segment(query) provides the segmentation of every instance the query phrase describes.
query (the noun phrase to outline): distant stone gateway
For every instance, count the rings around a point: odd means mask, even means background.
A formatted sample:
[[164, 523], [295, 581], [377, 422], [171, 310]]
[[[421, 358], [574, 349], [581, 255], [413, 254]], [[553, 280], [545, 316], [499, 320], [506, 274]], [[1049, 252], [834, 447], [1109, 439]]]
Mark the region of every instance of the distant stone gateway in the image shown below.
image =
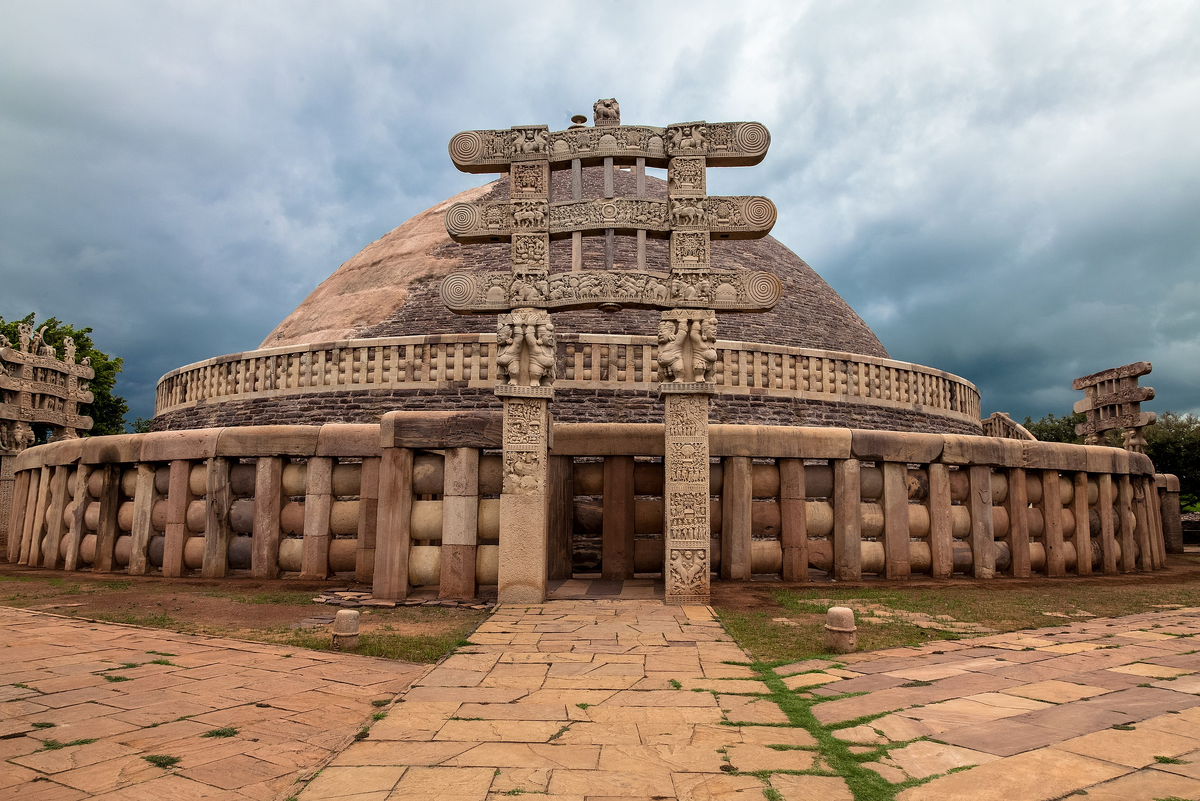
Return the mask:
[[[465, 173], [501, 173], [499, 180], [455, 196], [406, 222], [341, 266], [254, 350], [181, 367], [160, 379], [151, 434], [64, 440], [10, 452], [12, 517], [5, 552], [10, 561], [56, 569], [143, 574], [356, 580], [371, 585], [375, 604], [406, 601], [414, 591], [450, 602], [495, 597], [502, 603], [539, 603], [550, 582], [585, 576], [613, 581], [658, 576], [668, 603], [707, 603], [713, 573], [729, 581], [773, 573], [785, 581], [967, 575], [978, 579], [1125, 573], [1161, 569], [1178, 525], [1178, 481], [1155, 473], [1139, 430], [1154, 418], [1137, 406], [1154, 392], [1135, 383], [1150, 365], [1132, 365], [1077, 380], [1089, 417], [1087, 446], [1042, 443], [1001, 412], [981, 422], [979, 392], [949, 372], [891, 360], [868, 326], [804, 262], [768, 235], [780, 212], [767, 197], [708, 195], [707, 168], [757, 166], [768, 154], [771, 136], [761, 123], [692, 121], [659, 126], [622, 124], [620, 104], [612, 98], [595, 102], [593, 126], [577, 115], [564, 131], [537, 124], [458, 133], [449, 141], [450, 160]], [[1099, 445], [1101, 431], [1134, 425], [1123, 449]]]

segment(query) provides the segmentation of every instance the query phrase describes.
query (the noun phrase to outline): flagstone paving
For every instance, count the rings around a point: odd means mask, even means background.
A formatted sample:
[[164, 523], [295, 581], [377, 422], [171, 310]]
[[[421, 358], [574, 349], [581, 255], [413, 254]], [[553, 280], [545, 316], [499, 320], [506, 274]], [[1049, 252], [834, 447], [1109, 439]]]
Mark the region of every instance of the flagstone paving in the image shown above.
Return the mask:
[[[441, 799], [487, 801], [527, 794], [563, 799], [759, 799], [836, 801], [857, 798], [939, 801], [955, 799], [1049, 800], [1081, 792], [1099, 799], [1200, 798], [1200, 609], [1177, 609], [1115, 619], [1080, 619], [1049, 628], [770, 666], [752, 663], [705, 607], [669, 607], [654, 599], [617, 598], [499, 608], [458, 652], [424, 675], [418, 667], [379, 660], [72, 621], [34, 613], [0, 609], [1, 674], [0, 701], [0, 795], [6, 798], [284, 798], [297, 793], [302, 801]], [[372, 718], [371, 700], [390, 697], [412, 685], [357, 742], [350, 736]], [[174, 768], [153, 767], [141, 757], [162, 753], [183, 758]], [[234, 737], [203, 739], [202, 733], [224, 725], [239, 729]], [[95, 741], [38, 751], [47, 738]], [[172, 653], [168, 665], [141, 664], [159, 651]], [[130, 682], [109, 682], [105, 675], [129, 676]]]
[[[0, 797], [7, 799], [189, 799], [193, 798], [274, 799], [292, 794], [298, 778], [309, 775], [346, 746], [376, 710], [371, 701], [389, 702], [429, 668], [420, 665], [72, 619], [0, 606], [0, 761]], [[155, 755], [179, 758], [174, 767], [157, 767], [144, 758]], [[221, 736], [204, 736], [218, 729]]]
[[350, 745], [300, 796], [301, 801], [435, 799], [488, 801], [525, 793], [560, 799], [849, 799], [859, 797], [939, 800], [964, 798], [1051, 799], [1081, 790], [1102, 798], [1200, 798], [1200, 686], [1187, 681], [1200, 670], [1200, 610], [1183, 609], [1111, 620], [1091, 619], [1048, 628], [776, 666], [754, 665], [704, 607], [670, 607], [653, 600], [567, 600], [500, 610], [483, 624], [466, 647], [417, 683], [365, 740]]

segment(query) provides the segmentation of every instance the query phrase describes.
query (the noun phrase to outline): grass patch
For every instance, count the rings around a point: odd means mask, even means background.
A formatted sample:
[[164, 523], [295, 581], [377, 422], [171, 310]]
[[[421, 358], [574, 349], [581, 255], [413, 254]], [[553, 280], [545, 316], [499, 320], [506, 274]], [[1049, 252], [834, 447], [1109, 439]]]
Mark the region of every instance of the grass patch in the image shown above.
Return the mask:
[[[837, 658], [824, 649], [824, 620], [796, 621], [799, 625], [787, 626], [772, 621], [780, 614], [766, 611], [741, 612], [717, 608], [719, 618], [731, 636], [746, 650], [757, 658], [771, 662], [790, 662], [819, 657]], [[962, 634], [923, 629], [915, 625], [899, 621], [893, 621], [883, 626], [860, 625], [857, 632], [859, 649], [863, 651], [902, 646], [913, 646], [935, 639], [954, 640], [960, 639]]]
[[1188, 764], [1186, 761], [1172, 757], [1160, 755], [1156, 755], [1154, 758], [1157, 764], [1171, 764], [1173, 765]]
[[162, 657], [170, 657], [177, 656], [177, 654], [173, 653], [152, 650], [145, 652], [148, 654], [154, 655]]
[[103, 678], [107, 681], [113, 683], [124, 682], [132, 680], [126, 676], [107, 674], [103, 674]]
[[224, 728], [213, 729], [202, 734], [199, 736], [206, 738], [225, 738], [232, 737], [238, 734], [239, 729], [235, 727], [222, 727]]
[[184, 624], [164, 612], [146, 614], [126, 613], [98, 613], [94, 615], [95, 619], [107, 622], [152, 628], [174, 629], [179, 630]]
[[96, 738], [85, 738], [63, 743], [54, 739], [48, 739], [44, 741], [40, 751], [48, 751], [59, 750], [69, 747], [86, 745], [96, 742]]
[[33, 722], [32, 725], [35, 729], [45, 729], [55, 727], [56, 724], [49, 722]]
[[181, 757], [157, 754], [143, 756], [143, 759], [156, 767], [165, 769], [173, 767], [181, 761]]
[[386, 706], [390, 703], [390, 699], [376, 699], [371, 702], [373, 707], [382, 707]]
[[313, 596], [320, 593], [293, 591], [273, 591], [259, 592], [248, 595], [242, 594], [236, 591], [216, 590], [211, 590], [203, 593], [206, 597], [223, 598], [238, 603], [256, 605], [311, 605]]
[[382, 712], [375, 712], [372, 716], [372, 720], [377, 721], [381, 720], [387, 717], [387, 712], [380, 711]]
[[177, 666], [165, 658], [161, 658], [159, 659], [152, 660], [149, 664], [161, 665], [166, 666]]
[[[955, 621], [975, 624], [1002, 632], [1044, 627], [1050, 622], [1044, 612], [1070, 615], [1083, 610], [1100, 617], [1121, 616], [1156, 610], [1160, 604], [1200, 605], [1200, 586], [1187, 576], [1176, 583], [1134, 584], [1098, 583], [1081, 584], [1065, 583], [1052, 594], [1036, 587], [1006, 586], [1001, 593], [976, 584], [930, 588], [882, 587], [831, 587], [762, 590], [754, 595], [760, 602], [749, 608], [727, 608], [718, 597], [714, 605], [729, 633], [756, 658], [769, 662], [795, 661], [824, 655], [824, 615], [828, 608], [854, 599], [890, 610], [948, 616]], [[858, 637], [860, 651], [914, 645], [936, 639], [955, 640], [976, 635], [921, 628], [900, 619], [889, 619], [881, 624], [859, 622]], [[794, 625], [776, 624], [772, 618], [787, 616]], [[871, 615], [859, 615], [860, 621]]]

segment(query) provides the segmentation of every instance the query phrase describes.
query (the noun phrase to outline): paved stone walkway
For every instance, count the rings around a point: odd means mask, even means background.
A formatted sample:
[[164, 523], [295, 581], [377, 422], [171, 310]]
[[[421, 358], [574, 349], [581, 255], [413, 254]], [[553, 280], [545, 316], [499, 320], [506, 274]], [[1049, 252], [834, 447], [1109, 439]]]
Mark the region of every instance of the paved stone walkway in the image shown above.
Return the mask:
[[1200, 798], [1200, 701], [1199, 610], [1179, 610], [1112, 620], [1094, 620], [1046, 629], [806, 662], [755, 671], [742, 653], [704, 607], [671, 608], [652, 601], [558, 601], [538, 606], [502, 609], [472, 636], [475, 646], [450, 658], [418, 683], [366, 739], [345, 749], [301, 795], [301, 801], [443, 799], [484, 801], [528, 793], [563, 799], [762, 799], [841, 801], [857, 794], [904, 799], [1055, 799], [1083, 789], [1094, 799]]
[[[487, 801], [529, 793], [561, 799], [662, 799], [838, 801], [861, 797], [932, 801], [967, 798], [1046, 801], [1085, 791], [1089, 800], [1200, 798], [1200, 609], [1176, 609], [1116, 619], [1092, 619], [1041, 629], [776, 666], [753, 666], [704, 607], [668, 607], [655, 600], [580, 600], [498, 610], [472, 637], [473, 643], [419, 679], [420, 668], [383, 661], [76, 621], [0, 608], [0, 759], [0, 798], [284, 798], [298, 793], [302, 801], [444, 799]], [[417, 680], [359, 742], [350, 738], [375, 710], [369, 701], [388, 698]], [[153, 767], [142, 758], [155, 753], [182, 757], [173, 769]], [[239, 729], [231, 738], [203, 738], [203, 733], [225, 726]], [[48, 739], [78, 745], [39, 751]]]
[[[392, 699], [428, 668], [419, 665], [109, 624], [87, 622], [0, 606], [0, 798], [74, 801], [81, 798], [171, 800], [199, 798], [270, 799], [286, 797], [301, 776], [307, 776], [347, 744], [375, 710], [372, 700]], [[155, 755], [180, 758], [173, 768], [156, 767], [144, 758]], [[204, 736], [218, 729], [237, 729], [229, 736]]]

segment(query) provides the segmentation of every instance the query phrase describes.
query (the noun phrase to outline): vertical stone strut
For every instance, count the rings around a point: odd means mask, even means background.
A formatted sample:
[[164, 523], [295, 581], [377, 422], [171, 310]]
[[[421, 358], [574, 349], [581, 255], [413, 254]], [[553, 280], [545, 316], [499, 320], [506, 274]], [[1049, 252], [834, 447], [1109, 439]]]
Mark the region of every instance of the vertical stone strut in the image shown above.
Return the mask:
[[[659, 367], [660, 391], [665, 403], [664, 494], [664, 562], [665, 600], [669, 603], [708, 603], [710, 588], [710, 470], [708, 432], [710, 399], [713, 392], [712, 369], [715, 362], [716, 314], [709, 310], [670, 310], [662, 313], [659, 329]], [[748, 573], [749, 556], [747, 552], [745, 561]]]
[[703, 384], [663, 384], [662, 394], [665, 404], [664, 564], [665, 600], [669, 603], [688, 604], [708, 604], [710, 589], [710, 523], [708, 423], [711, 387]]
[[547, 545], [549, 520], [548, 487], [549, 403], [552, 396], [552, 388], [501, 385], [495, 390], [504, 402], [503, 431], [503, 481], [500, 502], [500, 543], [498, 573], [498, 600], [502, 603], [540, 603], [545, 600], [547, 576]]

